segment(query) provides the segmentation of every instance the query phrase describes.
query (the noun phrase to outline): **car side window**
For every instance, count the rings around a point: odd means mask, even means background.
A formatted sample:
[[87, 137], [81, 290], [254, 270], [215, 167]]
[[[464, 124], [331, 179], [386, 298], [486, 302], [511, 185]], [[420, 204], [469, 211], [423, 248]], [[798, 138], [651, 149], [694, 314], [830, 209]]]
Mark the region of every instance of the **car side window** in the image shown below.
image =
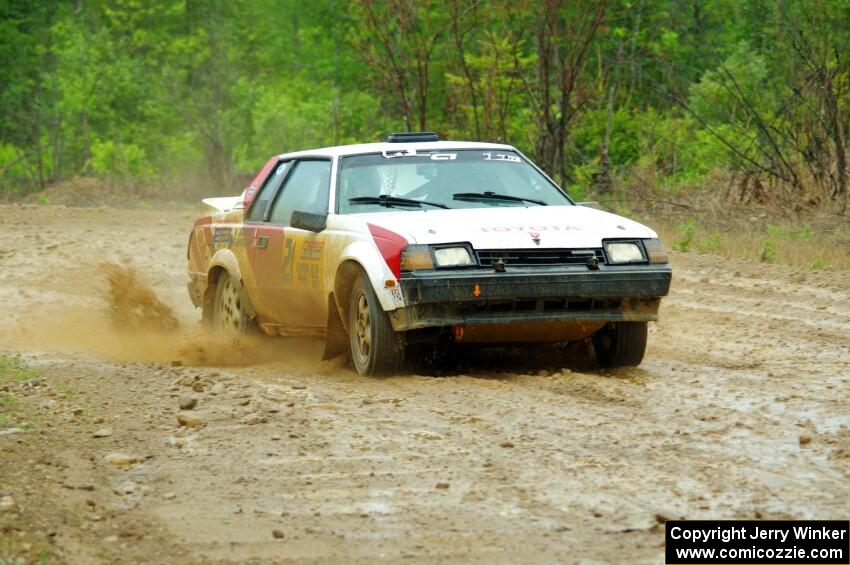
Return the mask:
[[290, 161], [279, 164], [277, 168], [270, 174], [250, 208], [246, 219], [252, 221], [263, 221], [271, 199], [287, 175], [287, 171], [291, 168], [292, 162]]
[[269, 222], [280, 225], [289, 226], [293, 210], [325, 215], [328, 211], [331, 165], [330, 160], [303, 160], [296, 163], [274, 201]]

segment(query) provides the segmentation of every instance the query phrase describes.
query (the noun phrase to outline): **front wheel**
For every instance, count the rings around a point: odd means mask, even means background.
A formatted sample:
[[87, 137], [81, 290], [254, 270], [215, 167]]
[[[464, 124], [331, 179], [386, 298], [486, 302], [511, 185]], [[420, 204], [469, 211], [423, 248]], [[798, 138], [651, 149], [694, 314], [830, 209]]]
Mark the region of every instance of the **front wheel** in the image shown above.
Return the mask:
[[648, 336], [647, 322], [613, 322], [595, 333], [592, 338], [597, 359], [600, 366], [609, 368], [639, 365], [644, 357]]
[[356, 279], [351, 292], [349, 304], [349, 333], [352, 361], [358, 373], [366, 375], [388, 374], [397, 371], [402, 365], [404, 358], [404, 342], [402, 334], [394, 331], [387, 315], [382, 308], [366, 275], [362, 272]]

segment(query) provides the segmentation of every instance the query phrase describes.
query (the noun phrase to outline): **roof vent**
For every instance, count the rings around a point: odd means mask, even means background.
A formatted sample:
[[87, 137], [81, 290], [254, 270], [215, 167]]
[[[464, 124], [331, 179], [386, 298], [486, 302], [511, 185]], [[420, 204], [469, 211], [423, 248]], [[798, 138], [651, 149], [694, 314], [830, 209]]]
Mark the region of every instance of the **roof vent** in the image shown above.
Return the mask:
[[406, 132], [404, 133], [393, 133], [388, 136], [386, 141], [390, 143], [401, 143], [424, 142], [435, 142], [440, 140], [438, 135], [433, 132]]

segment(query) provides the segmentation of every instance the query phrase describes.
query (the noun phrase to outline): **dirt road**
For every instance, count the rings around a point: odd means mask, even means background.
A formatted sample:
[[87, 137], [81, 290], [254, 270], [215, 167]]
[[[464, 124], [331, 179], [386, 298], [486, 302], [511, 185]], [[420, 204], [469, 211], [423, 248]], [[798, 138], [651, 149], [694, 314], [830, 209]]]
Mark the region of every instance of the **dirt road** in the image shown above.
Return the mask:
[[[193, 213], [0, 206], [0, 360], [0, 562], [17, 557], [75, 563], [356, 562], [662, 562], [664, 518], [800, 518], [847, 519], [850, 514], [850, 285], [847, 276], [726, 260], [707, 255], [673, 254], [674, 288], [651, 332], [648, 356], [639, 369], [607, 372], [583, 369], [580, 359], [568, 369], [492, 353], [467, 362], [456, 372], [443, 376], [407, 374], [384, 379], [360, 377], [339, 362], [321, 362], [319, 342], [277, 340], [246, 344], [214, 343], [200, 333], [184, 287], [185, 238]], [[110, 327], [103, 261], [129, 262], [179, 318], [182, 329], [169, 333], [125, 333]]]

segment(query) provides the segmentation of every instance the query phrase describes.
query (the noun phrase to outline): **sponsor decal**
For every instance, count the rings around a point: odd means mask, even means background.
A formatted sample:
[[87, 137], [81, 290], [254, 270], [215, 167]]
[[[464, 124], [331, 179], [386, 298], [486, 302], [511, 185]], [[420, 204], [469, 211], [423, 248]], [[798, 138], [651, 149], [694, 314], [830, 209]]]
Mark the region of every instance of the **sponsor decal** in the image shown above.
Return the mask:
[[324, 249], [324, 241], [316, 239], [306, 239], [299, 237], [286, 237], [284, 244], [282, 283], [285, 286], [308, 289], [320, 289], [322, 276], [322, 261]]
[[231, 228], [217, 227], [214, 229], [212, 241], [214, 247], [221, 244], [230, 244], [232, 241], [232, 237]]
[[324, 241], [315, 239], [317, 240], [306, 240], [301, 250], [300, 259], [307, 261], [314, 261], [318, 260], [322, 257], [324, 246]]
[[241, 228], [217, 227], [213, 230], [212, 239], [209, 246], [214, 250], [223, 246], [229, 248], [242, 248], [246, 247], [246, 236], [245, 231]]
[[246, 235], [244, 229], [236, 228], [232, 230], [232, 238], [230, 244], [230, 248], [237, 247], [246, 247]]
[[520, 163], [521, 159], [517, 156], [512, 154], [499, 153], [487, 152], [483, 152], [484, 160], [499, 161], [507, 162]]
[[322, 267], [321, 260], [323, 255], [324, 245], [324, 241], [316, 239], [310, 239], [306, 240], [302, 240], [299, 258], [296, 270], [297, 285], [301, 288], [320, 289]]

